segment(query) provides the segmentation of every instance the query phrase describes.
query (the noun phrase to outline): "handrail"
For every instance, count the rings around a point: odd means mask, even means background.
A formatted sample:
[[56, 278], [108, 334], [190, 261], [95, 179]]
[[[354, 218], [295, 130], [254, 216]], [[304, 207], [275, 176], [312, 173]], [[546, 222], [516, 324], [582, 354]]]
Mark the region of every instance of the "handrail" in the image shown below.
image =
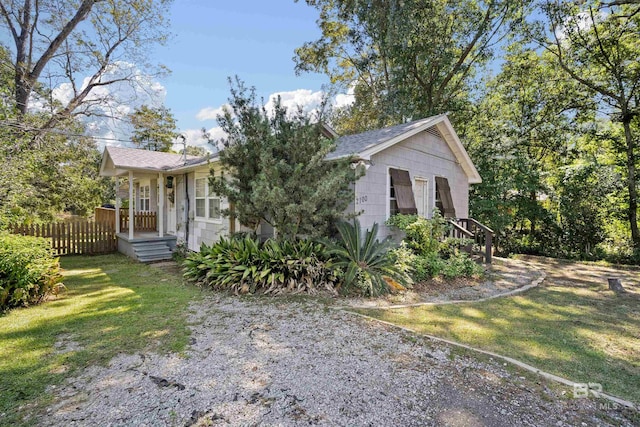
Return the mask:
[[468, 221], [473, 223], [477, 226], [484, 231], [489, 233], [494, 234], [494, 231], [488, 227], [474, 219], [475, 218], [467, 218]]
[[458, 231], [462, 233], [471, 238], [475, 237], [474, 236], [474, 234], [470, 231], [461, 226], [453, 220], [449, 220], [449, 223]]

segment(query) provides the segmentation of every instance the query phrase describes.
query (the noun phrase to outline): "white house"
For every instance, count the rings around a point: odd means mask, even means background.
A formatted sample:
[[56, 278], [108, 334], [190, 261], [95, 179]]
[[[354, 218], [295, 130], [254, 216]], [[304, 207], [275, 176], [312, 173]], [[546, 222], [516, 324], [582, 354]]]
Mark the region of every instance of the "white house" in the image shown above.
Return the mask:
[[[365, 167], [366, 173], [355, 184], [354, 200], [348, 209], [349, 213], [359, 212], [361, 225], [368, 228], [377, 222], [381, 227], [382, 237], [391, 233], [383, 224], [394, 213], [416, 213], [429, 218], [434, 208], [439, 208], [446, 217], [467, 218], [469, 185], [481, 182], [481, 178], [445, 114], [428, 118], [378, 130], [336, 138], [337, 149], [326, 157], [328, 161], [348, 156], [354, 158], [354, 169], [359, 165]], [[106, 147], [103, 156], [100, 175], [115, 177], [117, 193], [116, 225], [120, 251], [142, 261], [147, 261], [168, 258], [177, 241], [185, 241], [189, 249], [197, 251], [202, 243], [209, 244], [240, 229], [238, 222], [221, 216], [220, 211], [231, 207], [227, 201], [210, 192], [207, 178], [212, 166], [219, 172], [217, 155], [199, 158], [128, 148]], [[121, 200], [129, 200], [128, 210], [120, 209]], [[133, 227], [129, 227], [128, 219], [134, 217]], [[264, 227], [260, 233], [264, 235], [271, 231]], [[327, 135], [336, 136], [327, 127]]]

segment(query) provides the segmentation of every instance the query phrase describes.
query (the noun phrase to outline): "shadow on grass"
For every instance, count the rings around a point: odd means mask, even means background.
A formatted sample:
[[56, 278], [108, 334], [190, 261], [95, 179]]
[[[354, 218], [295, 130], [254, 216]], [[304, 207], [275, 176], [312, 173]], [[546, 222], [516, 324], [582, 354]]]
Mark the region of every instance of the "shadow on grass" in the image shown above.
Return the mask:
[[579, 270], [572, 270], [564, 263], [556, 263], [542, 287], [514, 297], [459, 305], [427, 306], [393, 310], [360, 310], [369, 315], [425, 333], [446, 338], [519, 359], [546, 371], [580, 382], [596, 382], [602, 384], [605, 391], [636, 402], [640, 402], [640, 351], [640, 299], [637, 293], [617, 295], [607, 289], [602, 280], [603, 274], [619, 273], [634, 291], [637, 282], [632, 272], [617, 272], [609, 267], [587, 274]]
[[0, 415], [0, 425], [30, 424], [22, 416], [35, 414], [50, 398], [47, 387], [57, 384], [88, 366], [105, 363], [120, 352], [131, 353], [146, 350], [165, 352], [183, 350], [188, 342], [187, 309], [189, 303], [201, 293], [196, 288], [184, 286], [179, 277], [135, 262], [121, 255], [110, 255], [94, 257], [70, 257], [61, 259], [67, 290], [58, 299], [36, 306], [12, 311], [0, 318]]

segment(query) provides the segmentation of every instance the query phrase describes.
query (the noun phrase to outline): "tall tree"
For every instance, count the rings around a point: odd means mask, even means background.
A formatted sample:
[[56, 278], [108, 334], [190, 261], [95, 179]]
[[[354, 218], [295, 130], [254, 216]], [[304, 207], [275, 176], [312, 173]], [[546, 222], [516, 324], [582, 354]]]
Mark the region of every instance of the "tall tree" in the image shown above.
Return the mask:
[[631, 2], [614, 2], [602, 4], [598, 1], [575, 2], [571, 1], [558, 2], [545, 0], [541, 5], [546, 17], [545, 27], [539, 23], [537, 32], [532, 32], [533, 38], [555, 57], [557, 66], [570, 78], [599, 96], [602, 110], [622, 127], [623, 135], [617, 146], [618, 151], [626, 157], [626, 181], [628, 196], [627, 215], [634, 247], [640, 251], [640, 233], [637, 216], [638, 204], [637, 172], [638, 162], [638, 124], [640, 111], [640, 9]]
[[154, 69], [161, 70], [146, 61], [152, 44], [163, 43], [167, 37], [166, 17], [171, 0], [89, 0], [69, 1], [47, 0], [2, 0], [0, 4], [0, 15], [7, 38], [13, 40], [12, 52], [15, 60], [1, 65], [13, 69], [15, 105], [19, 113], [18, 120], [24, 119], [35, 91], [46, 82], [50, 90], [63, 84], [70, 93], [68, 100], [63, 106], [53, 101], [49, 90], [50, 117], [40, 125], [41, 134], [73, 115], [91, 115], [91, 105], [104, 103], [107, 90], [98, 95], [95, 90], [123, 80], [136, 84], [136, 77], [132, 71], [125, 70], [121, 73], [112, 73], [121, 63], [135, 63], [149, 73]]
[[140, 108], [136, 108], [134, 112], [128, 116], [134, 128], [131, 139], [137, 147], [147, 150], [169, 152], [172, 148], [174, 139], [179, 136], [176, 130], [176, 122], [170, 110], [165, 107], [153, 108], [143, 104]]
[[254, 88], [249, 89], [239, 79], [231, 89], [230, 106], [218, 119], [218, 123], [228, 136], [220, 142], [225, 147], [219, 154], [224, 176], [211, 179], [216, 192], [227, 197], [230, 202], [235, 204], [235, 214], [242, 224], [255, 229], [262, 220], [275, 227], [279, 237], [293, 238], [299, 235], [321, 235], [327, 231], [333, 221], [342, 215], [353, 196], [350, 184], [356, 180], [356, 173], [349, 166], [350, 159], [327, 162], [324, 157], [335, 148], [335, 143], [323, 136], [321, 121], [323, 117], [322, 109], [318, 116], [311, 117], [303, 113], [301, 108], [290, 112], [277, 99], [272, 111], [267, 111], [262, 103], [258, 104]]
[[[355, 103], [353, 109], [363, 120], [359, 120], [359, 128], [368, 128], [401, 122], [409, 118], [417, 118], [445, 112], [458, 112], [465, 109], [475, 72], [492, 57], [494, 46], [507, 31], [511, 23], [527, 2], [515, 2], [507, 0], [391, 0], [307, 0], [307, 4], [316, 7], [320, 13], [318, 24], [322, 32], [320, 39], [306, 43], [296, 51], [297, 72], [311, 71], [326, 73], [334, 84], [355, 85]], [[353, 122], [346, 127], [355, 127]]]

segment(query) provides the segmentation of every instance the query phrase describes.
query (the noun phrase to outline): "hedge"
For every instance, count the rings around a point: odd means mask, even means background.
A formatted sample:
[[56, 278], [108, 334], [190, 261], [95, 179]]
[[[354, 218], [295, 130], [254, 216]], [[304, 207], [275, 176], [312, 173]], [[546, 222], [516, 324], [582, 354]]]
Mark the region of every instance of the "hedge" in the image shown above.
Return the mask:
[[59, 260], [52, 253], [48, 240], [37, 237], [14, 235], [4, 232], [0, 232], [0, 311], [5, 311], [11, 308], [30, 305], [40, 303], [52, 294], [56, 294], [65, 287], [61, 281]]

